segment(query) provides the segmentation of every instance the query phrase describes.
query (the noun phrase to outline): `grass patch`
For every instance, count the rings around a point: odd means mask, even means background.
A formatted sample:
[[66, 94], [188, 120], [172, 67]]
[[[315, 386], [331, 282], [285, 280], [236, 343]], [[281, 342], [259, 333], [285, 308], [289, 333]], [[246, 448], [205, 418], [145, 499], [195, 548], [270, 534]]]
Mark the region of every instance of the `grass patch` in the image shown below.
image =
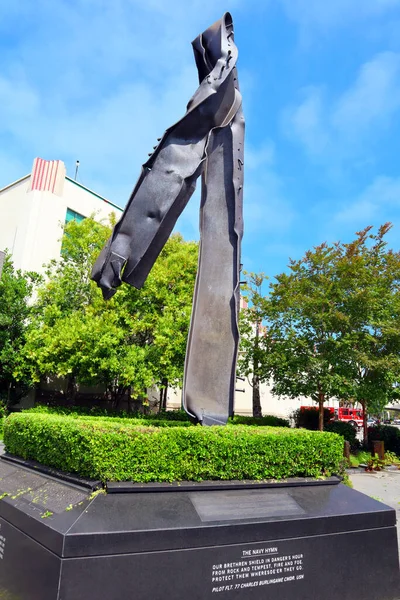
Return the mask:
[[357, 467], [361, 464], [367, 465], [371, 458], [371, 453], [365, 450], [361, 450], [355, 454], [351, 454], [350, 457], [350, 463], [351, 467]]
[[250, 427], [238, 425], [223, 427], [180, 426], [156, 427], [152, 424], [134, 423], [125, 419], [62, 416], [49, 414], [25, 413], [11, 414], [6, 420], [4, 430], [5, 445], [9, 452], [25, 459], [34, 459], [46, 465], [83, 476], [103, 480], [146, 482], [159, 481], [244, 480], [280, 479], [297, 476], [320, 477], [343, 473], [343, 439], [336, 434], [274, 427]]

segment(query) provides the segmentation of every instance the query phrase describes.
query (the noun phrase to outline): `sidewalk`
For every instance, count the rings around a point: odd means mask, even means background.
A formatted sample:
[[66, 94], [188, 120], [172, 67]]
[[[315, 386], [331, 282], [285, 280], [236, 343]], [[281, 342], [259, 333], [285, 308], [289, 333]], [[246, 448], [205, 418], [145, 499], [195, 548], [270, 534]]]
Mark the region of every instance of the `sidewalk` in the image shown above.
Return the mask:
[[354, 489], [363, 493], [395, 509], [397, 518], [397, 524], [399, 551], [400, 553], [400, 470], [392, 471], [383, 471], [374, 473], [370, 473], [357, 469], [350, 469], [348, 472], [353, 485]]

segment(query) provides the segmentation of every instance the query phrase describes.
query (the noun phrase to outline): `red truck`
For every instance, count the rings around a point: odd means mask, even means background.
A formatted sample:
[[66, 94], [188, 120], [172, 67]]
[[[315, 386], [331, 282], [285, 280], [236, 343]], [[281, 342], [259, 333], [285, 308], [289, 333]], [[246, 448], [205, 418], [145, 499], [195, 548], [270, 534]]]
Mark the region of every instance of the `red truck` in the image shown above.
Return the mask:
[[[363, 409], [345, 408], [323, 407], [328, 410], [331, 416], [331, 421], [336, 420], [349, 423], [355, 427], [363, 427]], [[319, 410], [314, 406], [301, 406], [301, 410]]]

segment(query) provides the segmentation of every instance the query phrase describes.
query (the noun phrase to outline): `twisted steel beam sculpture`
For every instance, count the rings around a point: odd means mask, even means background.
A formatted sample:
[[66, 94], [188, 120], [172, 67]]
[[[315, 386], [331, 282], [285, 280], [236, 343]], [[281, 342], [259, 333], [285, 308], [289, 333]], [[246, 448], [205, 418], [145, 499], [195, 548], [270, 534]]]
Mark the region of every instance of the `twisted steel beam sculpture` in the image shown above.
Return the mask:
[[234, 40], [232, 16], [227, 13], [192, 42], [200, 84], [187, 106], [187, 111], [183, 118], [166, 130], [157, 147], [143, 166], [140, 176], [122, 216], [93, 268], [92, 277], [102, 289], [105, 300], [110, 298], [122, 281], [141, 289], [152, 267], [194, 191], [197, 179], [201, 174], [202, 188], [200, 215], [200, 252], [184, 371], [183, 404], [186, 411], [204, 425], [225, 424], [233, 409], [239, 336], [238, 328], [240, 248], [243, 231], [242, 208], [244, 150], [244, 125], [236, 66], [238, 52]]

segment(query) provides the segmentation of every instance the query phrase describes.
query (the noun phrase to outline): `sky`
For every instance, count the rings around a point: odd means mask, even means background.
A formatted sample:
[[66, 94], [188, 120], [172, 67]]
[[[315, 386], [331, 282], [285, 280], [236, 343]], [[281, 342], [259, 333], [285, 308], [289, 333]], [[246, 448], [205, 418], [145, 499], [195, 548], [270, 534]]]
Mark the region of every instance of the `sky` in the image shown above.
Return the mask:
[[[356, 231], [390, 221], [394, 225], [387, 239], [393, 249], [400, 250], [400, 0], [194, 0], [188, 1], [136, 0], [18, 0], [0, 3], [0, 188], [30, 172], [34, 157], [64, 160], [68, 175], [73, 177], [77, 158], [80, 162], [78, 181], [124, 208], [142, 165], [163, 131], [183, 115], [188, 101], [198, 84], [190, 41], [229, 10], [233, 16], [239, 55], [238, 67], [246, 123], [243, 264], [247, 271], [263, 272], [271, 277], [286, 270], [290, 258], [299, 259], [308, 249], [323, 242], [351, 241]], [[195, 193], [176, 226], [186, 239], [198, 239], [199, 193]]]

